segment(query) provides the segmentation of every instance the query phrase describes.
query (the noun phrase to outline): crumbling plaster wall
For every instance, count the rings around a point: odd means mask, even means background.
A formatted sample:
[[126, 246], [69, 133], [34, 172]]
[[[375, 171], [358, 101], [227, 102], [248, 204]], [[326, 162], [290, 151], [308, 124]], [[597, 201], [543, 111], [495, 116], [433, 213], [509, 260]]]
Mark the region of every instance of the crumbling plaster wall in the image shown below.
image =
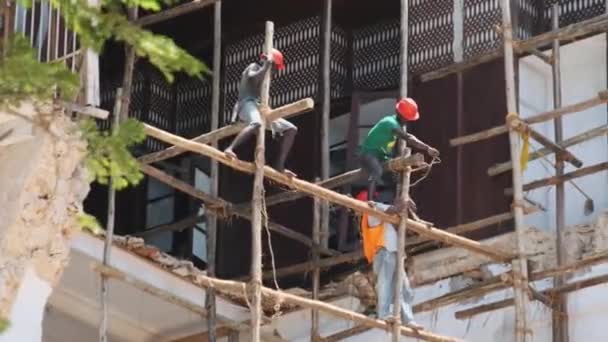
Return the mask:
[[[0, 123], [8, 123], [30, 131], [32, 135], [28, 139], [0, 148], [0, 224], [0, 317], [10, 321], [12, 327], [0, 337], [1, 342], [20, 327], [19, 320], [29, 318], [29, 329], [37, 329], [31, 317], [42, 317], [31, 312], [44, 309], [49, 292], [38, 286], [35, 292], [30, 285], [39, 281], [51, 288], [55, 285], [68, 261], [70, 236], [78, 229], [77, 216], [82, 210], [82, 203], [89, 191], [89, 184], [83, 162], [86, 151], [86, 144], [80, 137], [75, 123], [51, 105], [39, 105], [25, 104], [15, 110], [23, 117], [15, 118], [14, 113], [0, 112]], [[23, 315], [19, 314], [23, 306], [29, 307], [29, 312]], [[38, 296], [45, 297], [43, 301], [35, 301]], [[19, 300], [28, 300], [20, 304]], [[24, 297], [23, 292], [29, 292]]]

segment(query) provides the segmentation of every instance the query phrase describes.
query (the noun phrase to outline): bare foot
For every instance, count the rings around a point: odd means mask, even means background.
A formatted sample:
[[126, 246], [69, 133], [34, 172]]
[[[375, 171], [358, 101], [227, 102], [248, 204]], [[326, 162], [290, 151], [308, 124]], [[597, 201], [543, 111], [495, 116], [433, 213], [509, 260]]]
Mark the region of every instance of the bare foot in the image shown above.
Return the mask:
[[224, 151], [224, 152], [226, 156], [230, 159], [237, 159], [237, 157], [235, 153], [229, 148]]
[[290, 178], [297, 178], [297, 175], [293, 172], [291, 170], [285, 169], [281, 172], [285, 174]]
[[424, 327], [413, 321], [409, 322], [404, 324], [405, 326], [415, 330], [424, 330]]
[[372, 201], [368, 201], [367, 203], [369, 207], [373, 208], [375, 207], [375, 203]]

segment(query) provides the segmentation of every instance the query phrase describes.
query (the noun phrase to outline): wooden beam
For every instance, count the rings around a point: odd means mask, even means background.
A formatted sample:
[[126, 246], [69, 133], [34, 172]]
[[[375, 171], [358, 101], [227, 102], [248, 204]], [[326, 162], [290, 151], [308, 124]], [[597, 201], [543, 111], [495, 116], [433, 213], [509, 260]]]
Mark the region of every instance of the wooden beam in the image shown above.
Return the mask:
[[[314, 266], [312, 278], [312, 300], [319, 300], [320, 276], [321, 270], [319, 266], [320, 255], [318, 252], [317, 248], [313, 248], [312, 253], [312, 262]], [[319, 246], [321, 241], [320, 237], [320, 233], [322, 221], [320, 200], [315, 198], [313, 205], [313, 230], [312, 235], [314, 244]], [[319, 332], [319, 314], [318, 310], [314, 309], [311, 312], [311, 340], [313, 341], [317, 340], [320, 335]]]
[[[140, 164], [140, 168], [142, 172], [174, 188], [200, 200], [205, 203], [211, 214], [220, 215], [234, 215], [244, 219], [251, 220], [251, 214], [234, 208], [233, 204], [220, 198], [217, 198], [195, 188], [191, 185], [173, 177], [149, 165]], [[269, 222], [268, 228], [272, 231], [301, 243], [309, 247], [314, 246], [312, 240], [307, 236], [275, 223]], [[319, 247], [321, 253], [331, 256], [339, 255], [339, 252], [327, 248]]]
[[[371, 207], [366, 203], [299, 179], [290, 177], [271, 168], [266, 165], [264, 172], [267, 178], [296, 190], [306, 193], [311, 197], [317, 197], [351, 209], [355, 211], [375, 216], [389, 223], [398, 224], [400, 219], [395, 215], [391, 215]], [[252, 163], [231, 159], [222, 152], [210, 146], [194, 142], [145, 124], [145, 130], [147, 134], [157, 139], [206, 156], [237, 170], [248, 173], [253, 173], [255, 168]], [[455, 235], [413, 220], [408, 220], [408, 228], [421, 235], [469, 250], [486, 256], [501, 262], [506, 262], [512, 259], [511, 253], [497, 250], [483, 245], [478, 242]]]
[[[594, 138], [600, 136], [608, 134], [608, 125], [603, 125], [572, 137], [563, 141], [563, 142], [558, 144], [559, 147], [565, 148], [573, 146]], [[494, 176], [511, 170], [511, 160], [506, 162], [500, 163], [494, 165], [488, 169], [488, 176]], [[529, 156], [529, 161], [535, 160], [551, 153], [551, 150], [547, 148], [543, 148], [533, 152]]]
[[180, 231], [187, 229], [191, 229], [193, 227], [198, 223], [206, 221], [206, 216], [197, 214], [172, 223], [159, 225], [143, 231], [132, 234], [134, 236], [145, 238], [156, 234], [161, 232]]
[[184, 337], [174, 340], [169, 342], [213, 342], [213, 338], [220, 338], [226, 337], [233, 333], [234, 330], [226, 327], [220, 327], [213, 330], [213, 337], [211, 335], [209, 331], [204, 332]]
[[213, 4], [216, 0], [193, 0], [193, 1], [183, 4], [167, 9], [161, 11], [157, 13], [148, 15], [133, 21], [134, 24], [141, 26], [145, 26], [154, 24], [166, 21], [182, 15], [187, 14]]
[[[418, 304], [414, 306], [414, 312], [417, 313], [431, 310], [458, 302], [461, 302], [476, 298], [492, 292], [505, 289], [511, 286], [512, 281], [509, 275], [505, 273], [493, 277], [481, 283], [453, 292], [444, 295]], [[565, 275], [573, 273], [581, 269], [602, 263], [608, 262], [608, 251], [591, 257], [586, 258], [573, 263], [548, 270], [531, 273], [530, 281], [536, 281], [560, 275]]]
[[[383, 166], [384, 171], [398, 172], [403, 170], [407, 166], [418, 166], [421, 168], [418, 168], [412, 171], [419, 171], [427, 168], [419, 166], [426, 165], [424, 162], [424, 155], [417, 153], [407, 157], [400, 157], [392, 159], [384, 163]], [[365, 172], [361, 169], [356, 169], [328, 179], [320, 182], [316, 182], [315, 184], [323, 187], [329, 189], [337, 188], [351, 182], [361, 179], [365, 176]], [[268, 207], [282, 203], [296, 200], [307, 196], [301, 192], [293, 191], [286, 191], [275, 195], [268, 196], [265, 200]], [[248, 202], [236, 205], [237, 209], [244, 209], [248, 210]]]
[[350, 337], [358, 335], [370, 330], [370, 327], [363, 325], [356, 325], [349, 329], [343, 330], [326, 337], [320, 339], [320, 342], [337, 342], [345, 340]]
[[[528, 183], [523, 186], [523, 190], [526, 191], [537, 189], [542, 187], [555, 185], [561, 183], [577, 178], [589, 175], [598, 172], [603, 171], [608, 169], [608, 162], [602, 162], [594, 165], [579, 169], [573, 172], [567, 173], [562, 176], [554, 176], [539, 180]], [[508, 188], [504, 190], [504, 195], [511, 195], [513, 192], [512, 188]]]
[[[557, 30], [553, 30], [533, 37], [526, 40], [521, 40], [513, 42], [517, 50], [524, 51], [528, 51], [535, 48], [539, 48], [557, 39], [561, 41], [567, 41], [574, 40], [595, 33], [605, 32], [608, 27], [608, 15], [601, 15], [594, 18], [586, 20], [566, 26]], [[442, 68], [429, 72], [420, 75], [421, 81], [425, 82], [444, 77], [455, 73], [464, 71], [478, 65], [495, 60], [503, 56], [503, 49], [496, 50], [466, 61], [452, 64]]]
[[[288, 117], [308, 112], [314, 108], [314, 100], [307, 98], [266, 112], [262, 107], [262, 113], [267, 116], [267, 121], [271, 118]], [[239, 133], [244, 126], [242, 122], [237, 122], [237, 123], [227, 126], [218, 129], [204, 134], [192, 139], [192, 141], [204, 144], [209, 144]], [[173, 146], [166, 149], [156, 152], [148, 154], [137, 159], [144, 164], [149, 164], [178, 156], [188, 151], [186, 150]]]
[[[608, 274], [574, 282], [555, 288], [542, 291], [541, 294], [545, 296], [554, 296], [557, 294], [561, 294], [573, 292], [582, 289], [603, 284], [608, 282]], [[473, 316], [507, 307], [513, 305], [513, 298], [503, 300], [478, 306], [464, 310], [458, 311], [454, 314], [457, 319], [467, 319]]]
[[[534, 124], [551, 120], [564, 115], [580, 112], [608, 102], [608, 90], [602, 90], [596, 97], [577, 103], [541, 113], [522, 120], [528, 124]], [[482, 131], [468, 135], [455, 138], [450, 140], [450, 146], [457, 146], [479, 141], [491, 138], [508, 132], [508, 128], [505, 124]]]
[[109, 112], [105, 110], [91, 106], [84, 106], [77, 104], [64, 101], [59, 101], [58, 99], [58, 104], [62, 107], [66, 109], [67, 111], [74, 112], [92, 117], [99, 119], [107, 119], [109, 115]]
[[534, 139], [545, 147], [557, 154], [561, 159], [568, 162], [579, 169], [584, 163], [570, 152], [552, 141], [520, 120], [517, 124], [518, 126], [517, 130], [521, 132], [527, 132]]
[[320, 269], [324, 269], [344, 263], [355, 262], [363, 258], [361, 251], [356, 251], [354, 252], [346, 253], [331, 257], [320, 259], [317, 265], [312, 261], [297, 264], [278, 269], [277, 268], [276, 273], [272, 271], [266, 271], [263, 275], [264, 279], [271, 279], [275, 273], [277, 278], [279, 278], [295, 274], [305, 273], [316, 267]]

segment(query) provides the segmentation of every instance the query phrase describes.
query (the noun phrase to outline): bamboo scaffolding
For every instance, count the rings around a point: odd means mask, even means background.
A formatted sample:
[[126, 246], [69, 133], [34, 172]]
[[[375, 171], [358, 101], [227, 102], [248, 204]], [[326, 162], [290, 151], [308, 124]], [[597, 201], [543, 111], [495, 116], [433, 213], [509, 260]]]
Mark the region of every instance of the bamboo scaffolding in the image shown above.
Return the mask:
[[[558, 159], [569, 162], [569, 163], [578, 168], [580, 168], [583, 164], [583, 162], [567, 150], [563, 148], [535, 130], [528, 125], [524, 123], [520, 120], [513, 120], [518, 121], [516, 129], [520, 132], [524, 133], [528, 133], [530, 137], [534, 139], [557, 155]], [[562, 118], [556, 118], [556, 121]]]
[[[412, 171], [421, 171], [422, 169], [426, 169], [424, 161], [424, 155], [417, 153], [407, 157], [400, 157], [389, 160], [383, 164], [383, 171], [399, 172], [404, 170], [406, 166], [417, 166], [419, 167]], [[356, 169], [328, 179], [320, 182], [316, 182], [315, 184], [328, 189], [336, 188], [361, 179], [365, 176], [365, 172], [361, 169]], [[307, 195], [303, 193], [295, 191], [286, 191], [275, 195], [269, 196], [265, 199], [267, 207], [306, 197]], [[245, 203], [236, 205], [239, 209], [248, 207], [248, 203]]]
[[[558, 117], [583, 111], [608, 102], [608, 90], [602, 90], [597, 96], [587, 100], [535, 115], [531, 117], [521, 120], [530, 125], [554, 119]], [[450, 146], [457, 146], [480, 141], [494, 137], [508, 132], [508, 127], [505, 125], [501, 125], [482, 131], [468, 135], [455, 138], [450, 140]]]
[[183, 231], [183, 230], [192, 228], [195, 225], [202, 222], [209, 221], [205, 215], [194, 215], [178, 221], [168, 224], [164, 224], [153, 227], [143, 231], [131, 235], [141, 237], [147, 237], [152, 236], [161, 232]]
[[[608, 28], [608, 15], [605, 14], [586, 20], [566, 26], [557, 30], [553, 30], [533, 37], [525, 40], [514, 41], [513, 44], [518, 51], [529, 51], [532, 49], [539, 48], [550, 43], [554, 40], [565, 41], [570, 41], [578, 39], [591, 34], [605, 32]], [[504, 51], [497, 49], [497, 50], [463, 62], [457, 63], [420, 75], [421, 81], [425, 82], [444, 77], [451, 74], [464, 71], [478, 65], [498, 59], [504, 55]]]
[[[213, 47], [213, 67], [214, 71], [212, 80], [211, 129], [213, 131], [219, 129], [220, 115], [220, 100], [221, 90], [220, 88], [221, 74], [222, 18], [222, 0], [216, 0], [214, 4], [214, 20]], [[211, 215], [208, 219], [206, 245], [207, 243], [207, 266], [206, 271], [208, 275], [214, 277], [216, 273], [217, 224], [218, 220], [216, 215]], [[205, 308], [208, 312], [207, 321], [208, 338], [209, 342], [216, 342], [217, 337], [216, 334], [216, 296], [213, 290], [206, 291]], [[210, 175], [211, 181], [210, 192], [212, 196], [217, 197], [219, 192], [219, 167], [217, 162], [212, 159], [211, 164]], [[211, 145], [217, 149], [217, 140]]]
[[[308, 98], [274, 109], [269, 110], [262, 108], [260, 109], [265, 116], [268, 122], [282, 117], [289, 117], [308, 112], [314, 108], [314, 100]], [[194, 138], [192, 141], [205, 144], [209, 144], [237, 134], [245, 125], [238, 121], [237, 123], [217, 129]], [[153, 163], [175, 157], [187, 152], [187, 150], [173, 146], [166, 149], [156, 152], [148, 154], [137, 159], [141, 162], [147, 164]]]
[[[321, 180], [327, 180], [330, 176], [330, 148], [329, 139], [330, 133], [331, 99], [331, 45], [332, 23], [332, 0], [324, 0], [323, 12], [322, 61], [322, 84], [323, 88], [322, 99], [321, 141]], [[329, 210], [329, 206], [327, 202], [323, 202], [321, 210], [321, 225], [323, 232], [322, 244], [327, 247], [329, 236], [329, 221], [330, 215]]]
[[[608, 134], [608, 125], [602, 125], [602, 126], [595, 128], [577, 135], [565, 140], [561, 143], [558, 143], [558, 146], [565, 148], [573, 146], [600, 136]], [[511, 170], [511, 160], [506, 162], [500, 163], [494, 165], [488, 169], [488, 176], [494, 176]], [[551, 150], [547, 148], [543, 148], [541, 149], [530, 153], [528, 160], [530, 161], [538, 159], [543, 157], [551, 153]]]
[[516, 236], [517, 258], [512, 261], [513, 283], [513, 289], [515, 301], [515, 330], [516, 342], [527, 342], [527, 323], [526, 308], [528, 301], [527, 293], [528, 287], [528, 278], [527, 261], [525, 257], [525, 251], [523, 243], [525, 238], [524, 227], [522, 177], [520, 163], [519, 133], [508, 122], [510, 117], [517, 112], [517, 99], [514, 66], [513, 37], [511, 11], [511, 2], [507, 0], [501, 0], [504, 56], [505, 80], [507, 111], [507, 127], [509, 127], [509, 138], [511, 158], [513, 166], [512, 176], [514, 193], [513, 198], [513, 210]]
[[90, 106], [84, 106], [74, 103], [63, 101], [58, 101], [59, 105], [64, 108], [68, 111], [73, 112], [93, 117], [99, 119], [107, 119], [109, 115], [109, 112], [105, 110]]
[[[523, 188], [524, 191], [529, 191], [543, 187], [548, 186], [556, 185], [562, 183], [581, 177], [586, 176], [598, 172], [603, 171], [608, 169], [608, 162], [603, 162], [594, 165], [579, 169], [575, 171], [565, 174], [561, 176], [553, 176], [543, 179], [534, 181], [524, 185]], [[514, 192], [512, 188], [508, 188], [504, 190], [504, 195], [510, 195]]]
[[[149, 165], [140, 164], [140, 168], [142, 172], [172, 187], [204, 202], [209, 210], [211, 214], [222, 216], [227, 215], [234, 215], [244, 219], [251, 220], [251, 213], [239, 210], [235, 210], [233, 204], [220, 198], [217, 198], [195, 188], [191, 185], [173, 177]], [[311, 239], [307, 236], [275, 223], [269, 222], [268, 228], [272, 231], [301, 243], [309, 247], [313, 247], [314, 245]], [[324, 254], [331, 256], [339, 255], [339, 252], [320, 246], [319, 251]]]
[[185, 14], [201, 9], [214, 3], [217, 0], [193, 0], [193, 1], [183, 4], [161, 11], [157, 13], [148, 15], [133, 21], [135, 25], [145, 26], [154, 24], [166, 21]]
[[[414, 306], [414, 312], [416, 313], [433, 310], [437, 308], [464, 301], [480, 297], [488, 293], [494, 292], [499, 290], [503, 290], [511, 286], [512, 282], [511, 277], [507, 274], [502, 274], [491, 278], [479, 284], [453, 292], [444, 295], [418, 304]], [[581, 269], [602, 263], [608, 262], [608, 253], [603, 253], [583, 259], [573, 263], [548, 270], [532, 273], [530, 276], [530, 281], [536, 281], [541, 280], [559, 275], [564, 275], [571, 274]]]
[[[574, 282], [540, 292], [542, 295], [547, 296], [554, 297], [559, 294], [564, 294], [583, 289], [607, 283], [608, 281], [608, 274]], [[456, 312], [454, 316], [458, 319], [466, 319], [479, 314], [504, 308], [513, 305], [513, 298], [511, 298], [491, 303]]]
[[[110, 179], [108, 183], [108, 207], [107, 220], [102, 261], [103, 265], [109, 265], [111, 258], [111, 250], [113, 241], [113, 237], [115, 225], [115, 211], [116, 191], [112, 186], [112, 179]], [[107, 277], [101, 274], [100, 294], [101, 310], [101, 314], [99, 330], [99, 341], [104, 342], [108, 341], [108, 337], [107, 333], [108, 327], [108, 309], [109, 285]], [[113, 114], [112, 134], [117, 134], [120, 121], [122, 88], [117, 88], [116, 93]]]
[[[313, 242], [316, 246], [320, 246], [321, 241], [320, 236], [320, 232], [323, 218], [321, 212], [322, 210], [320, 200], [315, 197], [313, 208]], [[320, 255], [317, 248], [313, 247], [312, 252], [312, 262], [315, 266], [312, 278], [312, 300], [319, 300], [320, 274], [320, 269], [319, 265]], [[317, 340], [319, 336], [319, 312], [315, 309], [311, 309], [311, 341]]]
[[[370, 207], [368, 204], [308, 182], [286, 175], [266, 166], [264, 170], [266, 177], [276, 182], [305, 193], [312, 197], [318, 197], [329, 202], [349, 208], [357, 212], [364, 213], [375, 216], [389, 223], [399, 224], [399, 216], [390, 215]], [[210, 146], [194, 142], [161, 130], [149, 125], [144, 125], [147, 134], [162, 141], [206, 156], [217, 160], [221, 163], [240, 171], [248, 173], [254, 173], [254, 164], [238, 160], [230, 159], [222, 152]], [[408, 228], [423, 236], [442, 241], [448, 244], [458, 246], [489, 257], [500, 262], [509, 262], [512, 258], [511, 254], [492, 247], [484, 246], [478, 242], [445, 232], [437, 228], [428, 226], [419, 222], [408, 220]]]

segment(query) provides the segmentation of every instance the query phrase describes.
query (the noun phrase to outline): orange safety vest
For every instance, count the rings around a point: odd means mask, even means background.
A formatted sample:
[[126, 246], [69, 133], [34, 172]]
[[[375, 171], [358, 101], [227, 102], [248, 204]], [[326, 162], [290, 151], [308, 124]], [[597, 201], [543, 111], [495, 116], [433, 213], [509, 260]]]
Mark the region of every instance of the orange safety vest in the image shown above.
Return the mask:
[[377, 252], [381, 248], [385, 246], [384, 237], [384, 223], [380, 221], [380, 224], [376, 226], [369, 226], [368, 221], [368, 214], [363, 214], [361, 220], [360, 226], [361, 234], [363, 242], [363, 247], [364, 255], [370, 264], [372, 263]]

